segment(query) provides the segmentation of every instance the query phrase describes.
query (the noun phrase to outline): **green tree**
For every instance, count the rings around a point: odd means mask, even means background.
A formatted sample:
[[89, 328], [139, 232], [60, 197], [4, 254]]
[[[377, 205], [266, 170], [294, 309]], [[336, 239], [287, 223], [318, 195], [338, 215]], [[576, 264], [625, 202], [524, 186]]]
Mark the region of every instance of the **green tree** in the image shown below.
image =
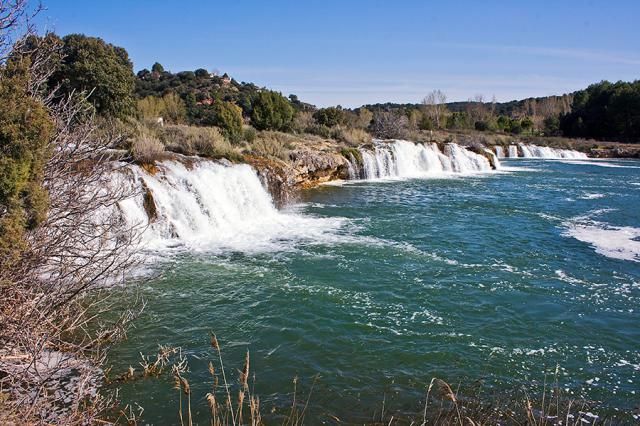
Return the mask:
[[272, 91], [262, 90], [253, 101], [251, 118], [253, 126], [259, 130], [279, 130], [284, 131], [288, 130], [291, 126], [294, 114], [294, 110], [287, 99], [279, 93]]
[[23, 237], [25, 230], [34, 228], [45, 218], [48, 201], [48, 197], [42, 185], [44, 168], [48, 155], [48, 145], [53, 129], [53, 124], [45, 107], [28, 94], [29, 58], [11, 59], [0, 74], [0, 152], [0, 269], [8, 268], [18, 259], [24, 243]]
[[532, 119], [528, 116], [521, 120], [521, 126], [523, 131], [532, 131], [533, 129], [534, 124]]
[[207, 78], [209, 77], [209, 73], [206, 69], [200, 68], [194, 71], [195, 75], [195, 76], [199, 78]]
[[216, 102], [213, 106], [214, 115], [212, 124], [221, 128], [225, 136], [232, 142], [237, 142], [242, 138], [243, 130], [242, 109], [233, 103], [227, 102]]
[[160, 63], [156, 62], [152, 65], [152, 72], [160, 74], [164, 73], [165, 71], [164, 67], [160, 64]]
[[559, 135], [560, 131], [560, 120], [558, 116], [554, 115], [555, 116], [547, 117], [543, 122], [544, 130], [544, 134], [550, 136], [555, 136]]
[[342, 107], [338, 106], [336, 107], [332, 107], [324, 108], [320, 109], [313, 114], [313, 116], [318, 123], [318, 124], [323, 125], [328, 127], [332, 127], [346, 123], [346, 115]]
[[135, 76], [133, 72], [132, 64], [125, 49], [106, 43], [102, 39], [78, 34], [72, 34], [63, 38], [63, 59], [60, 67], [52, 76], [53, 84], [59, 84], [61, 88], [61, 94], [65, 96], [84, 92], [90, 95], [88, 100], [93, 106], [98, 114], [122, 118], [133, 113], [134, 109], [134, 102], [133, 93], [135, 85]]

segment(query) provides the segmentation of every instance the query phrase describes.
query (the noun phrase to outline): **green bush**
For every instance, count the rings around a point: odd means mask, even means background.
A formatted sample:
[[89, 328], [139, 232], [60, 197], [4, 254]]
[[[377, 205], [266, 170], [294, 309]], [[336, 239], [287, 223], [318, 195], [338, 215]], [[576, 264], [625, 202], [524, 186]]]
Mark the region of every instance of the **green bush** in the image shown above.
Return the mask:
[[42, 185], [45, 164], [49, 155], [48, 146], [54, 127], [46, 108], [27, 93], [30, 61], [26, 58], [10, 59], [0, 73], [0, 140], [0, 207], [0, 271], [7, 270], [17, 261], [24, 246], [23, 231], [37, 227], [45, 218], [48, 205], [48, 196]]
[[233, 143], [237, 143], [242, 139], [243, 131], [243, 125], [242, 112], [241, 108], [230, 102], [215, 102], [213, 106], [214, 117], [213, 118], [213, 125], [221, 128], [225, 136]]
[[318, 124], [323, 125], [329, 127], [333, 127], [345, 124], [346, 120], [346, 115], [342, 108], [339, 106], [337, 107], [332, 107], [324, 108], [320, 109], [313, 114], [313, 118], [317, 121]]
[[287, 99], [283, 97], [280, 93], [264, 90], [259, 93], [253, 103], [251, 116], [252, 124], [257, 130], [276, 130], [285, 131], [290, 130], [294, 114], [294, 110]]
[[243, 130], [243, 138], [246, 142], [251, 143], [256, 139], [256, 131], [253, 127], [249, 126], [245, 126]]

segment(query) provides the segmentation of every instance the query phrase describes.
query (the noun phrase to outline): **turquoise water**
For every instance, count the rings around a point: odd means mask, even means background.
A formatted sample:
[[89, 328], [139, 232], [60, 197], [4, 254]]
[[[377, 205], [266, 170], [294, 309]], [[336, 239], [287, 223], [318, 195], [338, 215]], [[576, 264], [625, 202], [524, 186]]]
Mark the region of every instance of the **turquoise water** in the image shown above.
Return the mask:
[[[142, 286], [148, 306], [125, 342], [114, 349], [110, 361], [118, 372], [138, 363], [139, 353], [154, 354], [159, 343], [182, 347], [189, 360], [195, 419], [206, 425], [205, 395], [211, 385], [206, 363], [213, 358], [209, 345], [209, 330], [217, 332], [230, 374], [242, 366], [245, 350], [250, 349], [256, 389], [265, 409], [290, 405], [293, 378], [298, 376], [305, 398], [315, 374], [320, 376], [313, 390], [308, 419], [368, 420], [385, 405], [391, 411], [419, 412], [426, 388], [433, 376], [466, 386], [481, 379], [486, 390], [507, 393], [527, 386], [535, 393], [558, 367], [560, 384], [568, 396], [600, 400], [606, 408], [630, 411], [640, 403], [640, 214], [640, 161], [572, 162], [529, 160], [504, 161], [510, 172], [446, 179], [365, 182], [323, 187], [303, 193], [297, 214], [347, 218], [332, 238], [293, 243], [289, 249], [274, 251], [175, 254], [156, 264], [159, 276]], [[144, 419], [153, 424], [175, 424], [178, 402], [169, 380], [146, 380], [127, 384], [120, 390], [125, 403], [137, 402], [145, 408]]]

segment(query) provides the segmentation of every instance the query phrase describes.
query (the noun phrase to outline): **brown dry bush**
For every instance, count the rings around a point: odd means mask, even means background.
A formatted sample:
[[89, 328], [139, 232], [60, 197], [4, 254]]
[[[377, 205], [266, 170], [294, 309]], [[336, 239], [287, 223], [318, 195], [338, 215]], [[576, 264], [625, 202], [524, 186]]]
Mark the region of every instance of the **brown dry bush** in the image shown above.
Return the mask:
[[174, 125], [170, 126], [166, 126], [160, 130], [160, 138], [164, 143], [167, 150], [187, 155], [200, 155], [213, 158], [223, 157], [232, 158], [237, 155], [228, 140], [226, 140], [219, 129], [215, 127], [200, 127], [181, 125]]
[[357, 146], [366, 144], [371, 143], [372, 138], [370, 134], [366, 131], [362, 129], [358, 128], [348, 128], [338, 127], [332, 130], [332, 136], [339, 141], [343, 142], [351, 146]]
[[252, 153], [260, 156], [278, 158], [276, 159], [287, 160], [288, 158], [288, 153], [291, 148], [295, 136], [290, 135], [279, 132], [263, 131], [258, 134], [253, 142], [249, 146]]
[[161, 158], [161, 157], [165, 150], [165, 146], [162, 143], [155, 135], [148, 131], [142, 131], [139, 135], [134, 138], [131, 144], [131, 150], [130, 148], [131, 155], [134, 161], [145, 164], [149, 164]]

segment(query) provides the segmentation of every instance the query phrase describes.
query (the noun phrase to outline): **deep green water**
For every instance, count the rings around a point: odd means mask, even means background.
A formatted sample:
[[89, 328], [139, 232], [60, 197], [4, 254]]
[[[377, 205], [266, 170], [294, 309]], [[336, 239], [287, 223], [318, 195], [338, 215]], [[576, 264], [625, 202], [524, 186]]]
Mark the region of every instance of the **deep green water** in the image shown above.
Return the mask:
[[[296, 375], [305, 398], [315, 374], [320, 374], [310, 401], [309, 423], [316, 424], [332, 415], [344, 420], [363, 421], [380, 412], [383, 402], [389, 411], [420, 411], [426, 387], [434, 376], [467, 389], [480, 379], [486, 392], [513, 393], [524, 386], [535, 394], [559, 367], [561, 385], [568, 397], [583, 397], [603, 402], [602, 406], [629, 412], [640, 404], [640, 241], [640, 161], [614, 161], [570, 164], [556, 161], [518, 160], [503, 163], [518, 168], [511, 172], [463, 178], [354, 183], [342, 186], [327, 186], [303, 193], [298, 213], [330, 218], [346, 218], [341, 227], [319, 241], [291, 242], [288, 250], [175, 254], [155, 264], [159, 277], [142, 285], [148, 307], [125, 342], [114, 349], [109, 360], [118, 372], [138, 363], [139, 353], [154, 354], [159, 343], [182, 347], [189, 360], [195, 420], [207, 425], [205, 394], [211, 386], [206, 363], [214, 358], [209, 345], [209, 330], [217, 332], [229, 374], [236, 378], [246, 350], [250, 350], [256, 393], [261, 396], [264, 411], [289, 405]], [[141, 380], [120, 388], [124, 403], [136, 402], [145, 408], [144, 419], [151, 424], [176, 424], [178, 401], [169, 379]]]

